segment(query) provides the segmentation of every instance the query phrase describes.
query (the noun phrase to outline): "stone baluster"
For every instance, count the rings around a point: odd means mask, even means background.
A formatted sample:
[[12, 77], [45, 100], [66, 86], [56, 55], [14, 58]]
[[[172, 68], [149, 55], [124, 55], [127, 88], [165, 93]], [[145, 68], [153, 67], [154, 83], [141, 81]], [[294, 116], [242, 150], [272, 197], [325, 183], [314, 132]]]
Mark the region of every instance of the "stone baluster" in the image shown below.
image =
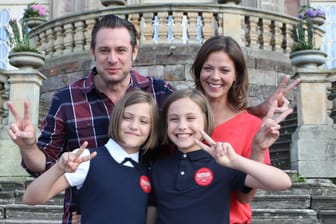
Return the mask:
[[53, 29], [47, 29], [46, 32], [46, 41], [47, 39], [46, 48], [47, 50], [46, 55], [48, 55], [48, 57], [52, 57], [54, 53], [54, 49], [55, 35], [53, 31]]
[[214, 36], [214, 20], [213, 13], [202, 13], [203, 24], [203, 38], [206, 40], [213, 36]]
[[249, 23], [250, 31], [249, 29], [250, 43], [250, 47], [252, 48], [259, 49], [260, 47], [260, 43], [259, 39], [260, 37], [260, 33], [259, 18], [254, 16], [250, 16], [249, 19]]
[[283, 49], [282, 45], [284, 40], [283, 37], [283, 23], [278, 21], [274, 21], [273, 23], [274, 29], [274, 43], [273, 50], [277, 52], [283, 53]]
[[293, 25], [288, 23], [286, 23], [283, 28], [284, 29], [283, 32], [283, 37], [285, 38], [285, 42], [284, 51], [286, 53], [290, 53], [294, 43], [292, 36], [293, 30]]
[[95, 23], [95, 19], [94, 18], [90, 18], [85, 21], [86, 25], [85, 32], [84, 34], [86, 42], [85, 45], [85, 50], [90, 50], [91, 46], [91, 33]]
[[63, 54], [68, 54], [73, 52], [73, 48], [74, 34], [73, 24], [72, 23], [68, 23], [64, 25], [64, 47]]
[[198, 43], [197, 36], [198, 35], [197, 31], [197, 23], [198, 13], [196, 12], [188, 12], [188, 22], [189, 20], [188, 29], [188, 34], [189, 36], [188, 43], [193, 44]]
[[128, 19], [135, 27], [137, 31], [139, 36], [136, 38], [139, 38], [141, 36], [140, 31], [141, 33], [140, 26], [140, 17], [139, 13], [135, 13], [133, 14], [129, 14]]
[[182, 23], [183, 19], [183, 12], [173, 12], [173, 16], [174, 22], [173, 28], [174, 38], [173, 43], [183, 43], [183, 27]]
[[61, 56], [63, 52], [64, 47], [63, 42], [64, 44], [64, 35], [63, 30], [61, 26], [56, 26], [54, 29], [55, 33], [55, 37], [54, 48], [55, 49], [54, 56]]
[[143, 44], [152, 44], [153, 42], [153, 13], [144, 13], [141, 19], [141, 30], [143, 31], [141, 34], [140, 38], [140, 42]]
[[41, 32], [38, 36], [39, 36], [40, 42], [41, 43], [40, 50], [44, 52], [46, 57], [47, 55], [48, 57], [48, 47], [47, 49], [48, 44], [48, 40], [47, 40], [45, 32]]
[[75, 28], [74, 41], [74, 52], [82, 52], [84, 49], [85, 36], [84, 35], [85, 31], [84, 26], [84, 21], [81, 20], [74, 23]]
[[261, 20], [262, 39], [261, 44], [262, 42], [262, 49], [271, 51], [272, 49], [272, 35], [272, 23], [270, 19], [267, 19], [265, 18]]
[[167, 44], [168, 42], [167, 38], [168, 32], [168, 27], [167, 23], [168, 19], [168, 12], [160, 12], [157, 14], [158, 18], [158, 39], [157, 43], [160, 44]]

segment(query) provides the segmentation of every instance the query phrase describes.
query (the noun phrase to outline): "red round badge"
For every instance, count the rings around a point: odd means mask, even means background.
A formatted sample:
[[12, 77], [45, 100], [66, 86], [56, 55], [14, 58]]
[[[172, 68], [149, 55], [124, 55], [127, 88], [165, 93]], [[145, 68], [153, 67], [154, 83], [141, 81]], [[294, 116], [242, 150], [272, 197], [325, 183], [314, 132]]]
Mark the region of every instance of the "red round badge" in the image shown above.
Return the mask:
[[150, 181], [148, 177], [143, 175], [144, 176], [140, 176], [139, 182], [140, 186], [145, 193], [150, 193], [151, 189], [151, 185]]
[[194, 176], [194, 179], [197, 184], [201, 186], [207, 186], [211, 184], [213, 180], [214, 176], [212, 171], [208, 168], [201, 168], [197, 170]]

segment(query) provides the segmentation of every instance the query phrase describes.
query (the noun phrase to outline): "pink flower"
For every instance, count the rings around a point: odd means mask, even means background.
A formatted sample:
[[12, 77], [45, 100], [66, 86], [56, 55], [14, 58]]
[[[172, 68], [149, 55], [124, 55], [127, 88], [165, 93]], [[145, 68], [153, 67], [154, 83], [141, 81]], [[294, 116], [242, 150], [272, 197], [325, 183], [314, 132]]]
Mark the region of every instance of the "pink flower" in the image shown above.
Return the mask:
[[48, 11], [43, 5], [37, 4], [36, 5], [32, 5], [31, 8], [36, 11], [37, 11], [40, 16], [42, 17], [46, 16], [46, 15]]

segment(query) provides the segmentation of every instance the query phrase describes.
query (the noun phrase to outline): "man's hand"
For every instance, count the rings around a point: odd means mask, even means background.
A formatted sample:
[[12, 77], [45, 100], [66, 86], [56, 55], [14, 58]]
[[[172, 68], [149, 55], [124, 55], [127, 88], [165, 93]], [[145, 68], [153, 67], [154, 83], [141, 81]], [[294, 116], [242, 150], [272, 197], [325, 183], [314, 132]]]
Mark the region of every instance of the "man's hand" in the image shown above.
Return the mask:
[[8, 133], [10, 137], [13, 141], [16, 144], [21, 148], [29, 147], [35, 144], [36, 140], [35, 129], [30, 119], [30, 107], [28, 103], [29, 102], [24, 102], [24, 113], [23, 118], [19, 115], [13, 103], [8, 101], [7, 105], [15, 120], [15, 122], [10, 124], [9, 126]]

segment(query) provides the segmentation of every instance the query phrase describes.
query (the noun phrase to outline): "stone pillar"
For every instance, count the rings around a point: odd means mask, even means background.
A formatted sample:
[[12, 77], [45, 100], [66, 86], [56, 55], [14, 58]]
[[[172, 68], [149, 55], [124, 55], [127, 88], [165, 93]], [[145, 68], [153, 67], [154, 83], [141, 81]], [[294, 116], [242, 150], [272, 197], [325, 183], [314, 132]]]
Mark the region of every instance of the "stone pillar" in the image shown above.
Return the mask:
[[[22, 117], [24, 109], [23, 102], [28, 101], [30, 105], [30, 117], [33, 123], [36, 128], [37, 135], [39, 134], [38, 125], [39, 108], [40, 86], [42, 85], [42, 81], [46, 79], [44, 75], [38, 71], [33, 69], [28, 69], [24, 70], [16, 70], [6, 71], [4, 74], [8, 76], [9, 89], [9, 101], [13, 102], [19, 113]], [[8, 119], [6, 123], [0, 126], [0, 178], [9, 178], [24, 177], [29, 174], [20, 166], [21, 160], [21, 156], [18, 148], [12, 141], [7, 134], [8, 126], [11, 123], [15, 120], [10, 112], [8, 115]], [[8, 107], [5, 105], [6, 109]]]
[[331, 71], [318, 69], [314, 70], [307, 70], [301, 69], [293, 76], [300, 79], [301, 83], [296, 90], [298, 121], [298, 127], [292, 137], [291, 154], [291, 168], [297, 170], [299, 174], [305, 177], [312, 178], [316, 177], [323, 178], [336, 178], [336, 132], [332, 125], [332, 122], [328, 113], [330, 102], [327, 97], [327, 89], [331, 86], [328, 78], [328, 74]]

